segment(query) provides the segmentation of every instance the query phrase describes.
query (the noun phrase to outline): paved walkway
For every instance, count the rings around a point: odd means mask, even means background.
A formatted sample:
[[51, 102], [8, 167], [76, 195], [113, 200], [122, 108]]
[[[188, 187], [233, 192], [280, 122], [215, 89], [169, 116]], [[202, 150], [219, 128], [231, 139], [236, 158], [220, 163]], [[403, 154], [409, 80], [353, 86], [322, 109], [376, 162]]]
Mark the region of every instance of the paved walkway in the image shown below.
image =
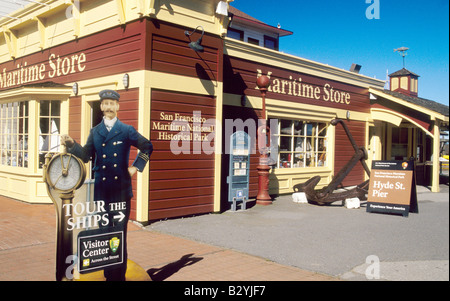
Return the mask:
[[[142, 228], [134, 223], [130, 222], [128, 233], [128, 245], [129, 258], [145, 269], [153, 281], [323, 281], [338, 280], [337, 278], [288, 266], [281, 265], [268, 260], [229, 249], [210, 245]], [[44, 205], [28, 204], [0, 196], [0, 281], [55, 281], [56, 227], [56, 213], [53, 205]]]

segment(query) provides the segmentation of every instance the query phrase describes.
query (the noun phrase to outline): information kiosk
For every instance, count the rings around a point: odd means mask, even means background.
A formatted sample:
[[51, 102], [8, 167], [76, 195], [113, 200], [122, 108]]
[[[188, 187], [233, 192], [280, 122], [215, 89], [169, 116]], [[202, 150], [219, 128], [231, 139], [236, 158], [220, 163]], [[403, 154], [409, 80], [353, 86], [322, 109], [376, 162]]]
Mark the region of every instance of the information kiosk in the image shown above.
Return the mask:
[[237, 211], [237, 202], [242, 201], [242, 209], [245, 210], [249, 194], [249, 176], [250, 154], [250, 143], [251, 139], [249, 135], [243, 131], [234, 132], [230, 137], [230, 156], [229, 175], [227, 179], [229, 186], [228, 200], [232, 205], [232, 210]]

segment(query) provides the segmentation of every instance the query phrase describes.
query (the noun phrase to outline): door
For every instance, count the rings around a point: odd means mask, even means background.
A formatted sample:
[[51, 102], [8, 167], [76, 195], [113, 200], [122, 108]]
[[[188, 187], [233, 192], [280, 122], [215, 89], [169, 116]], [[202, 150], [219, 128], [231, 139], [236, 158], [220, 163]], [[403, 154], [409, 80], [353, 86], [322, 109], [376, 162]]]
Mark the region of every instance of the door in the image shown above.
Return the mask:
[[[100, 100], [96, 101], [88, 102], [90, 107], [90, 116], [91, 114], [90, 123], [90, 129], [91, 129], [97, 125], [102, 121], [103, 115], [103, 114], [100, 108]], [[90, 171], [91, 179], [94, 179], [94, 173], [92, 169], [94, 163], [91, 159], [90, 163]]]
[[383, 158], [383, 126], [382, 122], [375, 122], [374, 125], [369, 127], [369, 139], [368, 156], [367, 165], [371, 168], [373, 159], [374, 160], [382, 160]]

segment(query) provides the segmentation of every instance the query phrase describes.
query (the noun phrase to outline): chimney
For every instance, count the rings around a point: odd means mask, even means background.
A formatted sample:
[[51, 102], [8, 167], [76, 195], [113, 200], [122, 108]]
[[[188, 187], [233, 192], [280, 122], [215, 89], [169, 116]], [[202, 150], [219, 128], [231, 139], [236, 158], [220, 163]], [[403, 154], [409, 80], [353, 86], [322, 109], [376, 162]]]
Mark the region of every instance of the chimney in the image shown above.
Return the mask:
[[404, 95], [418, 97], [418, 77], [420, 76], [402, 67], [402, 69], [389, 75], [390, 79], [390, 90], [404, 94]]

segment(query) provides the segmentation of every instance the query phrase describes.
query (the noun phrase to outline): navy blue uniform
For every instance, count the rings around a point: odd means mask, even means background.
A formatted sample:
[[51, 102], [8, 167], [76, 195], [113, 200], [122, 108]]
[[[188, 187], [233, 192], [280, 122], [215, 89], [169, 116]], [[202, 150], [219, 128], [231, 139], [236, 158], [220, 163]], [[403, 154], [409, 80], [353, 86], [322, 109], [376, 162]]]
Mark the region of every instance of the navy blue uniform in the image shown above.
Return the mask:
[[92, 129], [86, 143], [83, 147], [77, 143], [67, 150], [87, 163], [90, 160], [95, 158], [95, 162], [93, 170], [95, 171], [94, 200], [103, 200], [107, 203], [125, 201], [132, 198], [133, 194], [132, 191], [131, 178], [128, 172], [130, 147], [134, 146], [140, 151], [133, 164], [140, 172], [142, 172], [153, 150], [151, 142], [136, 131], [132, 126], [124, 124], [118, 119], [109, 133], [103, 121], [98, 125]]
[[152, 143], [136, 131], [132, 126], [124, 124], [118, 119], [110, 131], [108, 131], [103, 121], [95, 127], [91, 129], [90, 134], [84, 147], [75, 142], [73, 146], [67, 149], [68, 152], [73, 154], [81, 159], [86, 163], [95, 158], [94, 169], [95, 173], [94, 194], [94, 201], [105, 200], [105, 208], [110, 208], [109, 203], [126, 202], [126, 209], [122, 212], [126, 217], [122, 220], [116, 219], [117, 212], [109, 212], [109, 223], [106, 227], [108, 232], [117, 231], [123, 231], [124, 235], [124, 241], [123, 264], [115, 266], [110, 269], [105, 269], [104, 273], [107, 280], [125, 280], [127, 257], [126, 239], [127, 225], [131, 206], [130, 201], [133, 196], [132, 189], [131, 178], [128, 171], [130, 149], [132, 145], [140, 151], [132, 164], [141, 172], [142, 172], [148, 161], [153, 149]]

